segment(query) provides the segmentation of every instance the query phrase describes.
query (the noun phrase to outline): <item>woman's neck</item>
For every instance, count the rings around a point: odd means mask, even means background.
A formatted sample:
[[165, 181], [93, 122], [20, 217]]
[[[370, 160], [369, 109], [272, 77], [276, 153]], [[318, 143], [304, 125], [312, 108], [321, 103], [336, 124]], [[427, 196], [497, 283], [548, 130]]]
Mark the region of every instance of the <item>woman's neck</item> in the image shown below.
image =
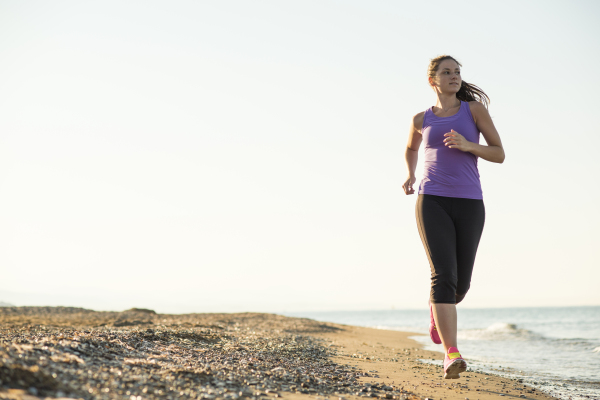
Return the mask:
[[460, 102], [461, 101], [456, 98], [456, 94], [454, 93], [451, 95], [445, 95], [438, 93], [436, 107], [441, 109], [445, 111], [460, 106]]

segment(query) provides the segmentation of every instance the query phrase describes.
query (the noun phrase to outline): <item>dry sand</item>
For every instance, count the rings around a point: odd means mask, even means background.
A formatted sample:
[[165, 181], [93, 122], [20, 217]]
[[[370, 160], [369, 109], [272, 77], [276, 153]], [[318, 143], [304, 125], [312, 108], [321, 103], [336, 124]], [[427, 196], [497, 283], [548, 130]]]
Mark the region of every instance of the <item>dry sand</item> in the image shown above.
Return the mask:
[[420, 359], [438, 359], [442, 354], [422, 350], [409, 333], [348, 326], [269, 314], [197, 314], [173, 315], [157, 314], [149, 310], [134, 309], [121, 312], [99, 312], [77, 308], [53, 307], [0, 307], [0, 398], [36, 400], [66, 397], [90, 399], [222, 399], [229, 400], [281, 398], [293, 400], [310, 399], [352, 400], [367, 397], [401, 400], [430, 399], [498, 399], [503, 398], [552, 399], [516, 381], [486, 374], [467, 372], [459, 380], [443, 380], [441, 367], [421, 362]]

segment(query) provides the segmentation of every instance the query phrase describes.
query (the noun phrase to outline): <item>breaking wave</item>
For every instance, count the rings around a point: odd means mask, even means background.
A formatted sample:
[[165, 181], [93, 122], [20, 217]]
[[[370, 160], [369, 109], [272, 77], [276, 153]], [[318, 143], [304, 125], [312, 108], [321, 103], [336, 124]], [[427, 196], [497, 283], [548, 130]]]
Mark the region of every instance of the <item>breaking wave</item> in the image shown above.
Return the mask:
[[495, 323], [484, 329], [475, 329], [459, 330], [458, 335], [459, 339], [474, 340], [529, 340], [542, 339], [542, 336], [531, 331], [530, 330], [518, 328], [517, 324], [505, 323]]

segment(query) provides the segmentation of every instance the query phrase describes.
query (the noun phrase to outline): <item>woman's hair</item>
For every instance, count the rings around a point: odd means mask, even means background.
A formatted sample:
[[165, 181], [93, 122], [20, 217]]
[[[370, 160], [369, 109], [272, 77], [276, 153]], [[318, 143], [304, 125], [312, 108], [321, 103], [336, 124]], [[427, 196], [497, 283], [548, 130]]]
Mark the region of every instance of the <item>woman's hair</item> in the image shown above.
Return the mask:
[[[484, 93], [482, 89], [473, 84], [469, 84], [463, 80], [460, 90], [456, 94], [457, 98], [462, 101], [477, 101], [483, 103], [487, 109], [490, 100], [489, 97]], [[463, 66], [455, 59], [451, 56], [447, 55], [442, 55], [431, 59], [428, 70], [428, 77], [434, 78], [441, 62], [447, 59], [450, 59], [454, 61], [461, 67]]]

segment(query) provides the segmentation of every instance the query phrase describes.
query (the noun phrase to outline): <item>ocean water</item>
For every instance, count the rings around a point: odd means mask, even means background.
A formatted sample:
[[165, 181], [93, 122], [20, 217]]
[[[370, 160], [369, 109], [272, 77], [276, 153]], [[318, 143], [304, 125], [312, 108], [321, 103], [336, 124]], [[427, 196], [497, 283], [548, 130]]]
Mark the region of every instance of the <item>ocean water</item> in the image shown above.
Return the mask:
[[[521, 379], [526, 383], [561, 399], [600, 399], [600, 306], [588, 307], [536, 308], [474, 309], [458, 309], [458, 348], [469, 363], [470, 369]], [[438, 364], [442, 362], [443, 347], [432, 343], [428, 335], [429, 311], [425, 310], [393, 310], [287, 313], [285, 315], [345, 324], [418, 333], [413, 338], [424, 345], [426, 349], [441, 352]]]

